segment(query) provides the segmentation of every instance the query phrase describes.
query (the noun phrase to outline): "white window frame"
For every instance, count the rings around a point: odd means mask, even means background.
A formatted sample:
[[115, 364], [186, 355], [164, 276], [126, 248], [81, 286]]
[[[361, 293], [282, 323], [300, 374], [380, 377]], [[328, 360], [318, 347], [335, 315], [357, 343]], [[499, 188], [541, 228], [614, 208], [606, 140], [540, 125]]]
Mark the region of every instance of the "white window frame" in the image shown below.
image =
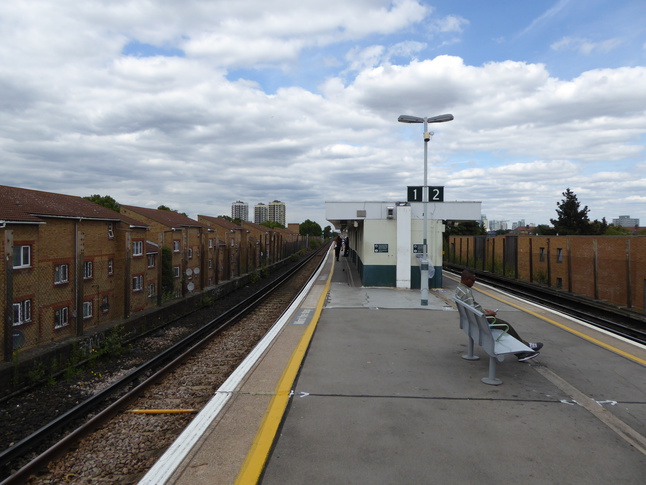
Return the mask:
[[[31, 246], [27, 245], [18, 245], [13, 247], [13, 268], [15, 269], [26, 268], [31, 267]], [[15, 263], [18, 262], [18, 264]]]
[[93, 277], [93, 262], [91, 261], [85, 261], [84, 264], [83, 270], [84, 272], [83, 277], [85, 280], [92, 279]]
[[155, 267], [155, 254], [148, 254], [147, 257], [147, 264], [148, 268], [152, 268]]
[[156, 284], [152, 283], [148, 285], [148, 297], [151, 298], [155, 297], [155, 285]]
[[58, 264], [54, 266], [54, 285], [64, 284], [69, 282], [69, 264]]
[[[63, 307], [55, 310], [54, 321], [54, 328], [59, 329], [69, 325], [69, 307]], [[58, 322], [56, 321], [58, 313]]]
[[188, 250], [188, 259], [192, 259], [193, 257], [193, 248], [189, 247]]
[[173, 240], [173, 252], [180, 252], [181, 247], [180, 245], [180, 241], [178, 240]]
[[93, 302], [94, 301], [90, 300], [88, 301], [84, 301], [83, 304], [83, 317], [84, 319], [88, 319], [93, 317]]
[[114, 237], [114, 224], [112, 223], [108, 223], [108, 237], [111, 239], [115, 238]]
[[13, 322], [13, 326], [18, 326], [27, 323], [31, 321], [31, 299], [27, 299], [13, 304], [13, 311], [14, 315]]
[[143, 256], [143, 241], [133, 241], [133, 256]]
[[180, 278], [180, 274], [181, 274], [179, 266], [174, 266], [173, 269], [174, 273], [174, 277], [176, 278]]
[[113, 259], [109, 259], [108, 262], [108, 275], [113, 275], [114, 273], [114, 261]]
[[143, 275], [138, 275], [133, 277], [133, 292], [135, 292], [142, 291], [143, 287]]

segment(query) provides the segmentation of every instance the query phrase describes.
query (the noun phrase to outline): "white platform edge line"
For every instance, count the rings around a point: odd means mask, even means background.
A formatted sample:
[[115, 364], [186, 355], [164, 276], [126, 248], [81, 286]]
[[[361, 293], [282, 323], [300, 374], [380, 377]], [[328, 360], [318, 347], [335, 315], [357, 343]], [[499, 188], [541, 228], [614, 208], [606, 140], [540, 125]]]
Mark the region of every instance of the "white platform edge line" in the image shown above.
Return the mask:
[[223, 384], [205, 406], [138, 483], [140, 485], [158, 485], [165, 484], [202, 436], [208, 426], [219, 414], [247, 374], [255, 365], [298, 308], [302, 301], [307, 295], [325, 266], [329, 253], [329, 251], [319, 269], [289, 308]]

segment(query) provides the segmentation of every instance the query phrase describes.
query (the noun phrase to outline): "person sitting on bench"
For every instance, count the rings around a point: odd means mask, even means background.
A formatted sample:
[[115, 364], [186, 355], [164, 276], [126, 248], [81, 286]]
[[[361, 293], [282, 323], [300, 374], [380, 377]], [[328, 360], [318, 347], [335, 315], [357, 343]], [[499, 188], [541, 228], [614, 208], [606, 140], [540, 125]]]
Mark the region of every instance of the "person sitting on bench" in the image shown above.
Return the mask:
[[534, 343], [530, 343], [521, 338], [517, 332], [508, 322], [498, 319], [491, 319], [496, 316], [496, 311], [487, 309], [483, 309], [481, 305], [475, 301], [472, 293], [471, 288], [475, 282], [476, 277], [473, 271], [469, 269], [464, 269], [461, 275], [461, 281], [456, 289], [455, 297], [468, 305], [473, 307], [484, 314], [491, 325], [506, 325], [508, 328], [507, 333], [532, 349], [532, 352], [523, 352], [516, 354], [519, 362], [524, 362], [534, 358], [539, 355], [539, 350], [543, 347], [543, 343], [539, 342]]

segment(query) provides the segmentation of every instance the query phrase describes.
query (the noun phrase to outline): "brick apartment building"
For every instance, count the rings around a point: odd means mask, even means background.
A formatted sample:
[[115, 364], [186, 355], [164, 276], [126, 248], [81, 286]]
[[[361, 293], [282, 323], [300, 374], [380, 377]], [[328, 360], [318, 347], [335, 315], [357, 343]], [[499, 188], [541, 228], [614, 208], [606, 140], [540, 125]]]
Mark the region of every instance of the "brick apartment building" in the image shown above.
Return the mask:
[[0, 186], [0, 230], [4, 257], [0, 263], [0, 289], [5, 319], [0, 334], [6, 356], [10, 346], [28, 348], [71, 336], [83, 335], [84, 330], [110, 320], [121, 318], [137, 310], [151, 305], [143, 283], [143, 277], [157, 279], [154, 248], [145, 245], [148, 225], [78, 197], [4, 186]]
[[[171, 251], [174, 282], [173, 295], [179, 297], [215, 284], [217, 280], [215, 272], [215, 251], [213, 241], [215, 234], [209, 234], [207, 226], [175, 211], [145, 208], [126, 205], [121, 205], [121, 214], [143, 222], [150, 228], [148, 237], [150, 241], [156, 243], [159, 248], [168, 247]], [[161, 286], [161, 278], [157, 285]]]
[[[177, 212], [122, 205], [119, 213], [79, 197], [5, 186], [0, 186], [0, 236], [4, 257], [0, 262], [0, 307], [4, 324], [0, 326], [1, 360], [10, 360], [15, 350], [26, 350], [68, 338], [89, 335], [103, 324], [118, 322], [134, 314], [163, 304], [165, 299], [188, 297], [201, 291], [279, 261], [298, 251], [298, 235], [248, 223], [243, 228], [221, 218], [201, 216], [199, 222]], [[164, 291], [164, 275], [172, 272], [171, 291]], [[170, 266], [165, 265], [169, 256]]]

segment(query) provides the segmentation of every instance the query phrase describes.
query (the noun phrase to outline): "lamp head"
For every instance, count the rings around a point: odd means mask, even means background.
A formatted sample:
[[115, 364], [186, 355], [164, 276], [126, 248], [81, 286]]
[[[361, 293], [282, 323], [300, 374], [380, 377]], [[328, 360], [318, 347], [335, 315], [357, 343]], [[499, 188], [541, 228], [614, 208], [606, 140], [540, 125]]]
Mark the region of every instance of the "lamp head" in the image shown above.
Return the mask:
[[408, 115], [400, 115], [398, 118], [398, 122], [409, 123], [422, 123], [424, 122], [424, 118], [417, 117]]

